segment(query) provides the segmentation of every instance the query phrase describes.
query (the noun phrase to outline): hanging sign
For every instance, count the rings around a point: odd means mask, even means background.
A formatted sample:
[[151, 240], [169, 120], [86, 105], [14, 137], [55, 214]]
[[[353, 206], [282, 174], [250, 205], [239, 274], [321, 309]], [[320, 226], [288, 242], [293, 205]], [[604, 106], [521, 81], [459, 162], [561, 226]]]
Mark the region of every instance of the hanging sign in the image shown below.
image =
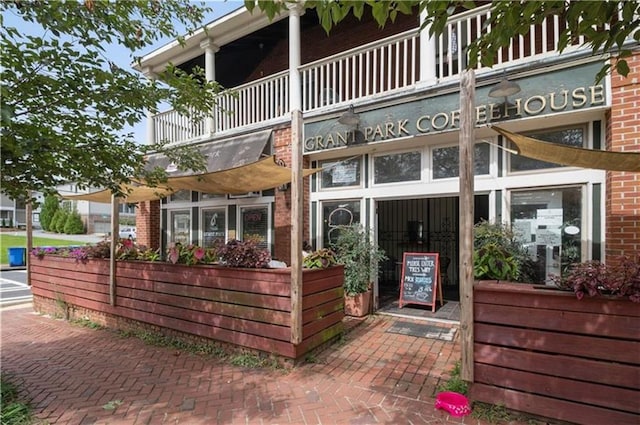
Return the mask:
[[405, 252], [403, 256], [400, 290], [399, 308], [407, 304], [413, 304], [432, 305], [432, 311], [435, 311], [436, 297], [439, 275], [439, 253], [411, 253]]

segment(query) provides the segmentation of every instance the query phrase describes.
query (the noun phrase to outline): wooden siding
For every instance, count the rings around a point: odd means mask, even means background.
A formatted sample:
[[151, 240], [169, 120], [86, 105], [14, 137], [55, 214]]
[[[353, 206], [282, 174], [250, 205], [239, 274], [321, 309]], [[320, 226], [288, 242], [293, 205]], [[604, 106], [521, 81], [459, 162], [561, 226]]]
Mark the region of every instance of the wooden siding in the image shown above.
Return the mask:
[[471, 399], [494, 404], [503, 404], [508, 408], [565, 421], [583, 424], [637, 424], [640, 418], [640, 309], [638, 304], [625, 300], [615, 300], [602, 297], [577, 300], [573, 293], [537, 288], [531, 285], [500, 283], [480, 283], [474, 287], [474, 382], [471, 388]]
[[109, 305], [109, 262], [105, 260], [92, 260], [81, 262], [68, 258], [47, 256], [42, 259], [35, 258], [31, 263], [31, 282], [34, 296], [62, 301], [69, 305], [191, 334], [295, 359], [343, 332], [343, 267], [320, 270], [303, 270], [303, 341], [298, 346], [290, 343], [291, 330], [290, 269], [239, 269], [211, 266], [189, 266], [150, 262], [117, 262], [116, 306]]

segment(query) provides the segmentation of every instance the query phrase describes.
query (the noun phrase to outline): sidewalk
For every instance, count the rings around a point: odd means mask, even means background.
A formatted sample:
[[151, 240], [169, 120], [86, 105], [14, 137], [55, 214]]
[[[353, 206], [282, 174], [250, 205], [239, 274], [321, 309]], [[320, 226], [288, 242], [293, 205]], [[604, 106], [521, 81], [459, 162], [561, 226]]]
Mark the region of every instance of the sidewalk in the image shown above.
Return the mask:
[[[315, 362], [303, 364], [289, 371], [249, 369], [167, 348], [146, 345], [137, 338], [124, 338], [109, 330], [93, 330], [33, 313], [31, 305], [7, 308], [1, 311], [2, 328], [1, 349], [2, 372], [20, 387], [31, 400], [36, 416], [53, 424], [89, 425], [94, 424], [343, 424], [356, 425], [379, 424], [483, 424], [471, 417], [454, 418], [434, 408], [434, 395], [438, 385], [448, 380], [448, 374], [460, 356], [457, 331], [453, 342], [388, 332], [400, 321], [406, 325], [408, 319], [374, 315], [351, 330], [344, 339], [316, 356]], [[453, 334], [454, 325], [437, 323], [437, 327]]]

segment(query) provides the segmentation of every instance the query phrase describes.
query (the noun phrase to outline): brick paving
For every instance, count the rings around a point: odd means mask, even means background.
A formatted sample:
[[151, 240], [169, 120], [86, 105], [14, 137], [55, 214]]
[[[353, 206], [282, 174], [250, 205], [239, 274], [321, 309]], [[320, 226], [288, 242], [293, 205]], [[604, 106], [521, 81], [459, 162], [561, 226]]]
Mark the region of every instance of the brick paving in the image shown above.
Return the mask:
[[[286, 370], [269, 370], [242, 368], [218, 360], [178, 351], [174, 348], [150, 346], [136, 338], [125, 338], [112, 331], [83, 328], [58, 319], [35, 314], [30, 306], [1, 309], [1, 371], [20, 387], [26, 398], [31, 400], [35, 415], [48, 423], [74, 425], [119, 424], [340, 424], [355, 425], [378, 424], [484, 424], [470, 417], [456, 419], [434, 408], [434, 395], [439, 384], [447, 381], [449, 373], [460, 356], [458, 336], [452, 342], [385, 332], [397, 319], [387, 316], [373, 316], [359, 324], [349, 323], [350, 330], [342, 340], [316, 355], [315, 361]], [[439, 322], [437, 326], [456, 326]]]

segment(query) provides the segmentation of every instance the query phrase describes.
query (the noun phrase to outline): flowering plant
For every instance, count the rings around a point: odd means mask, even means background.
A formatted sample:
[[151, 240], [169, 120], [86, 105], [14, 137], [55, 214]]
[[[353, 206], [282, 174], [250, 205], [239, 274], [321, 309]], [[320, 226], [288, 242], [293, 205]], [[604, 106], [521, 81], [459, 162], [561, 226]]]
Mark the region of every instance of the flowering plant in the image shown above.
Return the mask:
[[[111, 250], [111, 242], [105, 240], [92, 245], [79, 246], [75, 247], [37, 247], [32, 250], [32, 254], [41, 259], [46, 255], [53, 255], [70, 258], [74, 258], [81, 261], [91, 258], [102, 259], [110, 258]], [[120, 239], [116, 247], [116, 259], [121, 260], [135, 260], [156, 261], [160, 260], [159, 252], [149, 249], [144, 246], [138, 245], [130, 239]]]
[[34, 247], [31, 252], [31, 254], [41, 259], [46, 255], [53, 255], [57, 253], [58, 252], [58, 248], [54, 247]]
[[210, 248], [206, 248], [196, 245], [191, 244], [184, 246], [178, 242], [170, 246], [167, 251], [167, 257], [168, 261], [174, 264], [180, 263], [181, 264], [191, 265], [212, 263], [216, 261], [217, 257], [217, 247]]

